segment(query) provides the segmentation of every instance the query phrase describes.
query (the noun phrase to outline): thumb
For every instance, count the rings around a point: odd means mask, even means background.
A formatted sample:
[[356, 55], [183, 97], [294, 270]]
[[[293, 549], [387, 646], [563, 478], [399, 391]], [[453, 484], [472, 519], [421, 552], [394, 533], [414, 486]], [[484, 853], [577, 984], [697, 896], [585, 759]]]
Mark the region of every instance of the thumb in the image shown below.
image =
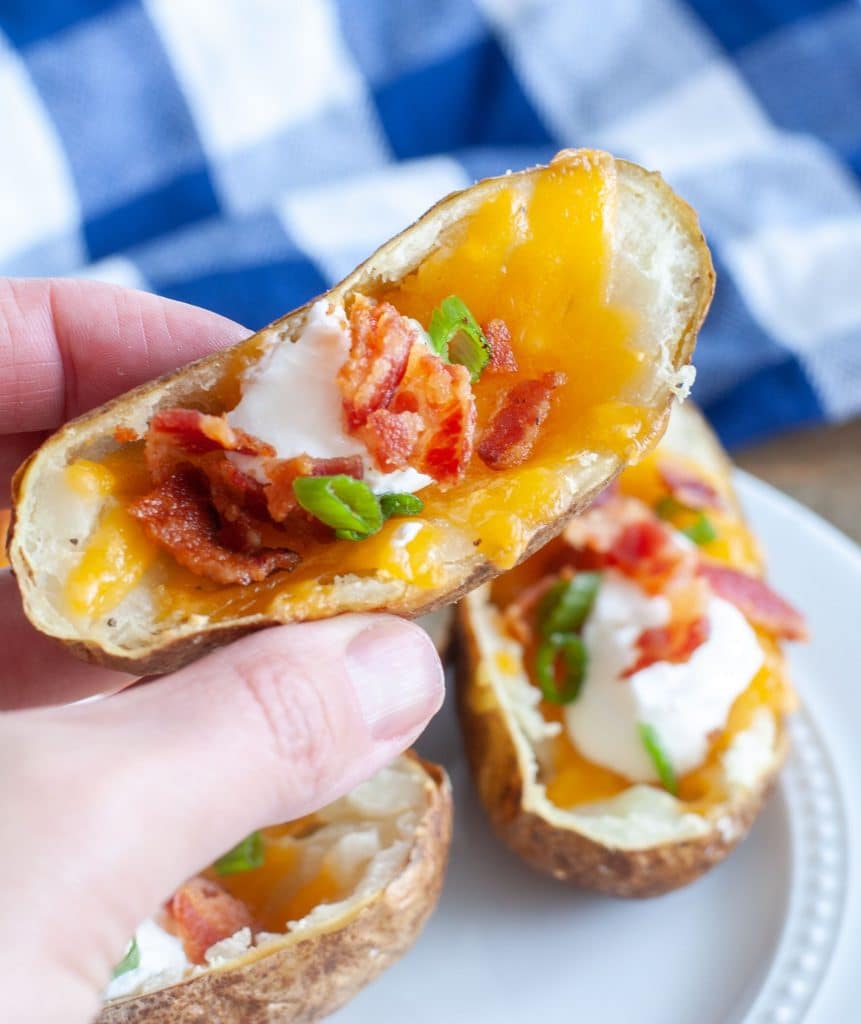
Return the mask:
[[0, 721], [0, 801], [15, 844], [0, 844], [0, 876], [15, 878], [14, 894], [0, 908], [0, 935], [15, 936], [17, 968], [4, 958], [4, 966], [23, 978], [49, 954], [82, 998], [92, 999], [104, 984], [138, 922], [151, 913], [174, 888], [257, 827], [305, 815], [342, 795], [410, 745], [443, 700], [443, 675], [435, 649], [420, 627], [393, 617], [356, 615], [315, 623], [275, 628], [246, 638], [168, 677], [90, 705], [6, 714]]

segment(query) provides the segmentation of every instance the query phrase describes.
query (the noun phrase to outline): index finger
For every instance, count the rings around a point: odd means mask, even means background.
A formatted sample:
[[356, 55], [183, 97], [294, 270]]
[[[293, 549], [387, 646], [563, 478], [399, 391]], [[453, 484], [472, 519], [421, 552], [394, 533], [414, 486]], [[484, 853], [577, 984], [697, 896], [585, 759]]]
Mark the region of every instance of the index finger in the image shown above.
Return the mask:
[[133, 387], [203, 355], [241, 340], [249, 332], [238, 324], [201, 308], [108, 284], [70, 279], [0, 279], [0, 486], [5, 486], [18, 463], [41, 439], [45, 432], [58, 428], [63, 422]]

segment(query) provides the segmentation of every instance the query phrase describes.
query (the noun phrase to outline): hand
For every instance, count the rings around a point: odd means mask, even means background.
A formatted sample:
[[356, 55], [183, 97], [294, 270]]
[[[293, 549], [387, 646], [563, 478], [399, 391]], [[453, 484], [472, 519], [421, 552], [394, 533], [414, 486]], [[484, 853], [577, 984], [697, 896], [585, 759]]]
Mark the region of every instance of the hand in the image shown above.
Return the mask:
[[[305, 815], [338, 797], [410, 745], [442, 701], [442, 671], [431, 642], [419, 628], [390, 616], [344, 616], [324, 622], [274, 628], [239, 641], [172, 675], [100, 701], [69, 707], [41, 707], [127, 687], [132, 677], [82, 664], [32, 629], [24, 618], [12, 576], [0, 570], [0, 767], [0, 875], [5, 881], [0, 916], [0, 1020], [84, 1024], [98, 1012], [99, 995], [135, 928], [174, 888], [257, 827]], [[242, 328], [203, 310], [92, 282], [0, 281], [0, 486], [8, 489], [11, 472], [47, 431], [123, 390], [246, 335]]]

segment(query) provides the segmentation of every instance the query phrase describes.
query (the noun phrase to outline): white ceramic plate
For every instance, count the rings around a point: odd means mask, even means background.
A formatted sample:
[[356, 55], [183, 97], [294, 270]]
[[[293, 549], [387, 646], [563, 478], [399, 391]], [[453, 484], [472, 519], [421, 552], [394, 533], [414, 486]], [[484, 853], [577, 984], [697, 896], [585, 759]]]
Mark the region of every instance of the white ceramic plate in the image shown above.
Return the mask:
[[423, 754], [446, 765], [453, 778], [457, 811], [450, 867], [440, 905], [414, 950], [332, 1019], [341, 1024], [450, 1022], [644, 1024], [844, 1024], [861, 1019], [857, 993], [861, 932], [861, 899], [853, 858], [861, 845], [861, 814], [855, 788], [861, 788], [861, 550], [807, 509], [741, 472], [737, 480], [743, 503], [767, 553], [772, 583], [808, 615], [814, 640], [791, 651], [792, 672], [805, 706], [793, 725], [794, 750], [777, 790], [747, 840], [724, 864], [687, 888], [652, 901], [630, 902], [577, 893], [529, 870], [493, 839], [471, 787], [450, 700], [420, 744]]

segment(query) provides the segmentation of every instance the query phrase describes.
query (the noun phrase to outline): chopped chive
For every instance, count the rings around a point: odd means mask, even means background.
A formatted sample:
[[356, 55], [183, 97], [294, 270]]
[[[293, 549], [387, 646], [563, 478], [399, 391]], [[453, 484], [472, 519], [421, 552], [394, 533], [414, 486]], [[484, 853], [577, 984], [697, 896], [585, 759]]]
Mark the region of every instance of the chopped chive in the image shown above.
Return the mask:
[[293, 490], [299, 504], [323, 523], [333, 528], [341, 539], [359, 540], [378, 532], [383, 525], [383, 515], [377, 498], [366, 483], [345, 475], [300, 477], [293, 481]]
[[379, 502], [383, 517], [387, 519], [397, 517], [417, 515], [423, 511], [423, 501], [415, 495], [410, 493], [385, 493], [379, 496]]
[[678, 795], [678, 786], [676, 774], [671, 762], [654, 727], [646, 723], [639, 723], [638, 729], [642, 743], [652, 761], [661, 783], [666, 790], [674, 795]]
[[123, 974], [138, 967], [140, 963], [140, 952], [136, 937], [133, 936], [126, 952], [122, 959], [114, 968], [111, 977], [116, 978]]
[[713, 541], [717, 538], [718, 534], [710, 519], [704, 513], [700, 513], [697, 519], [691, 524], [685, 527], [681, 528], [681, 532], [685, 534], [688, 538], [698, 545], [702, 546]]
[[596, 572], [579, 572], [569, 580], [561, 580], [554, 584], [541, 601], [538, 611], [538, 623], [540, 632], [545, 638], [556, 633], [573, 633], [581, 627], [592, 608], [601, 582], [601, 574]]
[[[579, 696], [585, 676], [588, 662], [587, 652], [581, 637], [575, 633], [553, 633], [540, 644], [535, 659], [535, 670], [539, 685], [545, 699], [552, 703], [563, 705], [571, 703]], [[560, 682], [558, 675], [559, 666], [562, 670], [562, 677]]]
[[261, 866], [264, 861], [263, 841], [260, 833], [255, 831], [248, 836], [214, 863], [213, 868], [218, 875], [230, 875], [254, 869]]
[[464, 302], [457, 295], [450, 295], [435, 308], [431, 316], [428, 333], [432, 347], [440, 357], [449, 362], [464, 365], [469, 371], [473, 382], [477, 381], [492, 357], [491, 347], [478, 323]]

